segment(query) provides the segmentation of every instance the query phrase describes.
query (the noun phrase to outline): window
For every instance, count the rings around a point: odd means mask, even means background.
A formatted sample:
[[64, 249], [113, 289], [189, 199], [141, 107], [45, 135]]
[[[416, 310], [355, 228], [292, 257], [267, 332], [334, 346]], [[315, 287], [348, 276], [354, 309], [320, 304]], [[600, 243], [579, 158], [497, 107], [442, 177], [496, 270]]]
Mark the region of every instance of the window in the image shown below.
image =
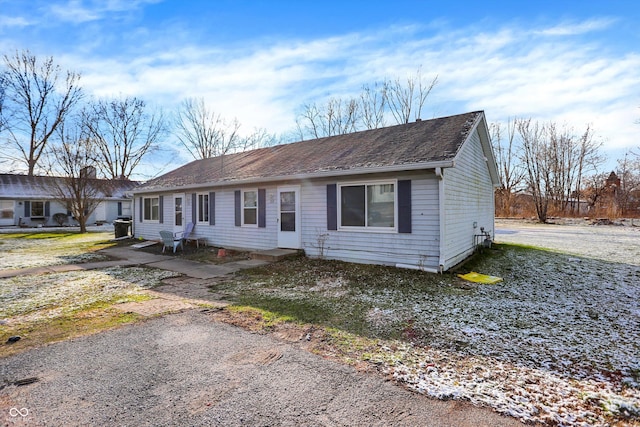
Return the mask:
[[31, 208], [30, 217], [44, 217], [45, 215], [44, 201], [31, 201]]
[[183, 208], [182, 206], [183, 202], [183, 197], [177, 195], [174, 199], [174, 225], [180, 227], [183, 225]]
[[346, 184], [340, 186], [340, 210], [339, 214], [341, 227], [354, 227], [384, 229], [395, 229], [396, 223], [395, 218], [396, 212], [395, 183], [386, 183], [364, 184]]
[[198, 194], [198, 222], [209, 222], [209, 194]]
[[153, 197], [151, 198], [144, 198], [143, 203], [143, 219], [146, 221], [159, 221], [159, 197]]
[[379, 193], [380, 195], [392, 193], [394, 192], [394, 185], [392, 184], [380, 184], [382, 185], [378, 185], [379, 189]]
[[14, 201], [12, 200], [0, 200], [0, 219], [13, 219], [14, 217]]
[[242, 214], [243, 218], [242, 225], [257, 225], [258, 211], [258, 192], [255, 190], [251, 190], [249, 191], [243, 191], [242, 196]]

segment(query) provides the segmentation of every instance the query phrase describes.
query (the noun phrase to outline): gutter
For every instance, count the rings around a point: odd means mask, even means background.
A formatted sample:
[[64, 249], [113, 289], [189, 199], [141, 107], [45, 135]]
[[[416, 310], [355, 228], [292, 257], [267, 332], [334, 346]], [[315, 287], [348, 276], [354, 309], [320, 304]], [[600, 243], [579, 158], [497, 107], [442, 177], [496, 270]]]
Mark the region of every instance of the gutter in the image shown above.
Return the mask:
[[444, 173], [441, 168], [436, 168], [435, 171], [437, 177], [439, 178], [438, 183], [438, 195], [439, 217], [439, 267], [440, 271], [444, 271], [445, 257], [445, 251], [444, 249], [446, 232], [445, 234], [446, 225], [445, 202]]
[[187, 184], [182, 186], [178, 186], [148, 189], [139, 189], [133, 190], [134, 194], [139, 194], [184, 191], [188, 189], [196, 190], [205, 188], [222, 187], [249, 184], [274, 182], [292, 180], [299, 180], [323, 178], [358, 175], [378, 173], [410, 171], [428, 169], [437, 169], [455, 167], [455, 162], [451, 160], [434, 162], [374, 167], [364, 167], [355, 169], [341, 170], [336, 170], [290, 175], [283, 175], [271, 177], [256, 177], [240, 180], [218, 181], [199, 184]]

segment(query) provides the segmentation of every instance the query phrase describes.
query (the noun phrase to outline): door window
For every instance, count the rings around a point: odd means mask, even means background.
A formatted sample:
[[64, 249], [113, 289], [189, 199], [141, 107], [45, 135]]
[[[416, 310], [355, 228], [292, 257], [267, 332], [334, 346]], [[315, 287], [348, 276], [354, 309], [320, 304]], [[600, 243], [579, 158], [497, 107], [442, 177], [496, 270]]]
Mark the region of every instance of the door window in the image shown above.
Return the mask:
[[280, 231], [296, 231], [296, 199], [295, 201], [296, 191], [285, 191], [280, 193]]

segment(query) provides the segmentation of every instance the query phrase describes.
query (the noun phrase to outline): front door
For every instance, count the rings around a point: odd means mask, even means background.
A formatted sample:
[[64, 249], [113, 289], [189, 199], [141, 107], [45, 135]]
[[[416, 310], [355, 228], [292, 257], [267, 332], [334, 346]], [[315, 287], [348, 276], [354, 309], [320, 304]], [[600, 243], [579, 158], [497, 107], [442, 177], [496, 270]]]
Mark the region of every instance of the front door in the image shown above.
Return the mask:
[[183, 232], [185, 223], [184, 222], [185, 219], [183, 210], [184, 208], [184, 201], [185, 199], [184, 194], [174, 194], [174, 215], [173, 224], [174, 232]]
[[283, 248], [298, 249], [301, 247], [300, 204], [299, 196], [301, 187], [295, 186], [293, 187], [282, 187], [278, 188], [278, 243], [278, 247]]

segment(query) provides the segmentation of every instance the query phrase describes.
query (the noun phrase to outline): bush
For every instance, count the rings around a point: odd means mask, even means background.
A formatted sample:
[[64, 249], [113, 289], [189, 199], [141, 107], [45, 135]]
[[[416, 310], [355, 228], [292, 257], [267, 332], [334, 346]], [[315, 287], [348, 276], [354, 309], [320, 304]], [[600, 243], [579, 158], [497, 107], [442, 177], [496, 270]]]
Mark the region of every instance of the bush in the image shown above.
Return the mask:
[[55, 213], [52, 218], [54, 222], [55, 222], [60, 226], [62, 226], [67, 222], [68, 218], [66, 214], [64, 213]]

